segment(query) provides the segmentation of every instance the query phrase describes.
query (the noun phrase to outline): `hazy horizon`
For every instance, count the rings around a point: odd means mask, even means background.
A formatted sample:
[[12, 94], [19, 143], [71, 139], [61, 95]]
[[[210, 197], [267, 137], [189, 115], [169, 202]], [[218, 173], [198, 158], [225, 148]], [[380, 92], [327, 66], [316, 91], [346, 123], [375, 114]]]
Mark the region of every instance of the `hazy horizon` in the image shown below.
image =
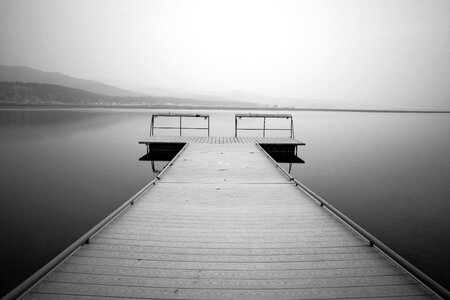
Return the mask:
[[68, 2], [55, 0], [17, 1], [0, 1], [0, 64], [25, 66], [45, 71], [62, 73], [74, 77], [109, 82], [125, 83], [138, 87], [170, 90], [176, 92], [195, 91], [199, 93], [218, 95], [220, 91], [246, 91], [269, 96], [274, 105], [282, 102], [282, 98], [320, 99], [354, 104], [363, 107], [387, 107], [413, 109], [450, 109], [450, 1], [401, 0], [397, 1], [378, 0], [260, 1], [145, 1], [103, 0]]

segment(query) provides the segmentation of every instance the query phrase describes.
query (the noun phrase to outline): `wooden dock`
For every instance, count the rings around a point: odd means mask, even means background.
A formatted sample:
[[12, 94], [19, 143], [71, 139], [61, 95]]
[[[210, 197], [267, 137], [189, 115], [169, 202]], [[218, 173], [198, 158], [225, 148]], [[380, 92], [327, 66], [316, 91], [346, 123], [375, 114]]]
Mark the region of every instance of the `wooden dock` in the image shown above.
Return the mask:
[[267, 144], [290, 145], [304, 145], [306, 144], [295, 139], [287, 137], [219, 137], [197, 136], [150, 136], [144, 141], [138, 142], [141, 144], [168, 143], [189, 143], [212, 144], [246, 144], [250, 143]]
[[[257, 140], [249, 138], [174, 138], [173, 142], [188, 142], [187, 146], [172, 166], [162, 175], [160, 180], [124, 211], [50, 273], [27, 293], [23, 299], [283, 299], [437, 299], [435, 295], [399, 267], [327, 210], [321, 207], [283, 174], [256, 145]], [[153, 137], [152, 142], [157, 142], [158, 137]]]

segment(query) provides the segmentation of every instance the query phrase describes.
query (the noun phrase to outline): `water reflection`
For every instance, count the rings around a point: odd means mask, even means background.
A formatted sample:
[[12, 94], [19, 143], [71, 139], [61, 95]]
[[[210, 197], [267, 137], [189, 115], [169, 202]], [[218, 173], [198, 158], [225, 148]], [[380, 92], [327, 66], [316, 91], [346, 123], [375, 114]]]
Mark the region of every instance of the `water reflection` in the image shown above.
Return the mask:
[[298, 156], [298, 147], [301, 147], [301, 145], [281, 144], [260, 144], [260, 147], [268, 154], [278, 163], [282, 165], [283, 168], [290, 174], [292, 170], [293, 164], [303, 164], [306, 162]]
[[181, 150], [185, 144], [183, 143], [159, 143], [155, 142], [146, 144], [147, 152], [145, 155], [139, 158], [139, 161], [148, 161], [150, 162], [153, 173], [157, 173], [161, 172], [164, 168], [177, 154]]
[[280, 166], [291, 174], [293, 166], [297, 164], [303, 164], [306, 162], [297, 156], [298, 155], [292, 154], [288, 154], [272, 153], [268, 152], [268, 153], [276, 162], [280, 164]]
[[153, 173], [157, 174], [162, 171], [165, 167], [173, 158], [178, 153], [176, 152], [169, 152], [165, 153], [164, 152], [160, 153], [148, 153], [138, 159], [141, 161], [150, 162], [151, 168]]
[[144, 149], [136, 142], [146, 134], [148, 115], [140, 113], [124, 111], [117, 113], [105, 111], [40, 111], [32, 110], [0, 111], [0, 211], [0, 239], [5, 247], [1, 247], [0, 254], [3, 275], [0, 282], [0, 296], [24, 280], [39, 268], [49, 261], [133, 195], [155, 177], [148, 166], [138, 162], [136, 158]]

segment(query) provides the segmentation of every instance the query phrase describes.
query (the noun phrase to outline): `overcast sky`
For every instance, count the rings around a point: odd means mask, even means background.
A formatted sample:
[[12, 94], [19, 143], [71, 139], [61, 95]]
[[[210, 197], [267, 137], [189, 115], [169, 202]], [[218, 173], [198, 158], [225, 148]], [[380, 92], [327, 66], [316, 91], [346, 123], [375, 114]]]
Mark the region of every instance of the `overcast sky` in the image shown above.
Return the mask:
[[245, 90], [275, 96], [336, 100], [371, 105], [412, 108], [417, 106], [435, 108], [450, 108], [450, 0], [367, 0], [251, 1], [213, 0], [197, 1], [79, 0], [75, 1], [53, 0], [0, 0], [0, 64], [28, 66], [46, 71], [56, 71], [76, 77], [109, 80], [163, 88], [205, 91]]

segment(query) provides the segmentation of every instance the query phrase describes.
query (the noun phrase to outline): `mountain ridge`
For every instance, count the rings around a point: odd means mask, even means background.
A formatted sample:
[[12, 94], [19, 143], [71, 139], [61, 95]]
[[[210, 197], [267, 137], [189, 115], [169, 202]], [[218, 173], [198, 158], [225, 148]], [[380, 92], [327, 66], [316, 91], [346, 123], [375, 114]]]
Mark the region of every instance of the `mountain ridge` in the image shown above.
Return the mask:
[[82, 90], [89, 92], [116, 97], [129, 97], [148, 96], [142, 93], [127, 90], [112, 86], [101, 82], [77, 78], [57, 72], [47, 72], [24, 66], [18, 66], [0, 65], [0, 81], [7, 82], [17, 82], [51, 84]]
[[79, 89], [70, 88], [58, 85], [29, 82], [0, 82], [0, 105], [12, 105], [16, 104], [21, 105], [85, 105], [90, 106], [94, 105], [105, 106], [152, 106], [159, 105], [172, 107], [187, 106], [207, 106], [211, 107], [244, 106], [257, 106], [251, 103], [239, 102], [227, 102], [219, 103], [214, 101], [169, 97], [140, 96], [138, 97], [117, 97], [93, 93]]

